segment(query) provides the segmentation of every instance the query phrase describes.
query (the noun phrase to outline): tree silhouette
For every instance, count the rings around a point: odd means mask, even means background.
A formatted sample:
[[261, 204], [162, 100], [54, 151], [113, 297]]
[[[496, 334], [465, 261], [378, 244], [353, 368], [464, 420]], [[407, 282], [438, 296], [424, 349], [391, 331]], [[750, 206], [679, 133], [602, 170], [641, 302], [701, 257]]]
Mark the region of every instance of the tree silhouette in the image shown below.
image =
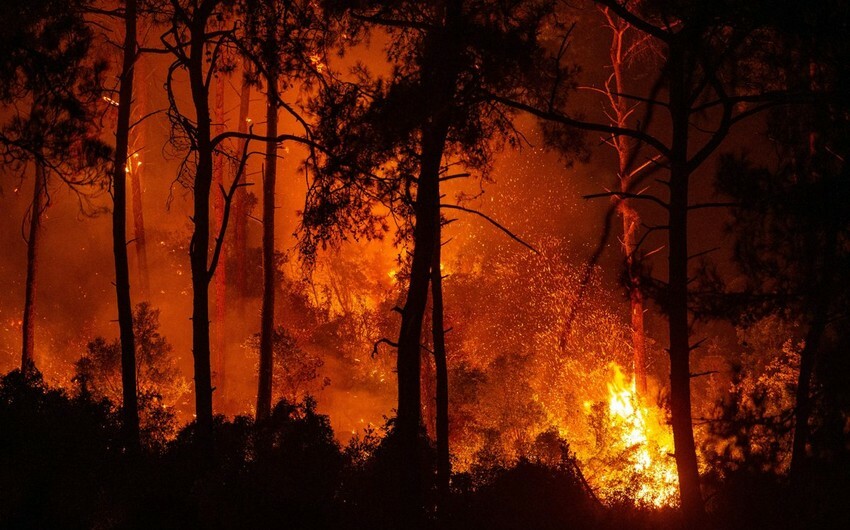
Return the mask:
[[128, 446], [131, 450], [139, 450], [139, 418], [136, 382], [136, 350], [133, 328], [133, 309], [131, 299], [126, 227], [127, 219], [127, 179], [130, 172], [129, 145], [132, 111], [134, 67], [138, 59], [137, 46], [137, 0], [124, 0], [124, 36], [122, 64], [119, 80], [118, 113], [115, 135], [116, 140], [112, 174], [112, 187], [113, 207], [112, 218], [115, 283], [121, 346], [123, 402], [122, 409], [125, 433]]
[[[375, 197], [410, 215], [412, 256], [405, 304], [401, 309], [401, 328], [397, 344], [398, 404], [395, 428], [401, 454], [401, 496], [405, 520], [417, 521], [422, 508], [422, 496], [418, 444], [421, 421], [420, 358], [423, 323], [432, 275], [439, 238], [440, 208], [470, 211], [461, 206], [441, 204], [440, 181], [452, 177], [445, 172], [450, 163], [486, 172], [493, 153], [505, 139], [518, 143], [508, 112], [498, 111], [487, 96], [492, 92], [508, 95], [532, 66], [538, 28], [550, 5], [546, 2], [513, 2], [506, 6], [453, 0], [426, 4], [415, 2], [365, 2], [348, 11], [349, 18], [369, 29], [379, 28], [389, 33], [394, 46], [389, 54], [395, 68], [389, 80], [375, 82], [366, 90], [349, 89], [341, 92], [355, 101], [370, 100], [359, 116], [327, 114], [328, 129], [339, 131], [338, 122], [347, 120], [354, 150], [365, 147], [373, 160], [359, 158], [354, 167], [384, 167], [386, 177], [366, 178], [372, 194], [353, 199], [326, 192], [304, 219], [324, 223], [340, 210], [359, 210], [358, 224], [368, 226], [369, 214], [364, 212]], [[440, 475], [445, 490], [446, 462]], [[362, 190], [363, 182], [344, 189]], [[375, 142], [366, 147], [362, 138]]]
[[[311, 139], [311, 128], [294, 105], [285, 101], [281, 95], [286, 88], [301, 84], [297, 89], [304, 90], [312, 85], [311, 79], [321, 75], [322, 45], [329, 32], [318, 9], [312, 2], [290, 1], [259, 2], [251, 0], [245, 3], [246, 20], [244, 40], [241, 44], [252, 71], [264, 83], [266, 95], [266, 149], [264, 161], [263, 190], [262, 198], [263, 212], [262, 224], [263, 282], [260, 340], [260, 356], [257, 401], [257, 419], [263, 419], [269, 415], [272, 405], [273, 358], [275, 327], [275, 206], [278, 148], [278, 114], [281, 107], [304, 129], [301, 133], [306, 143]], [[315, 163], [315, 148], [310, 154]]]
[[49, 188], [56, 179], [82, 195], [102, 180], [103, 163], [109, 155], [107, 147], [98, 140], [97, 103], [101, 103], [101, 77], [106, 65], [93, 52], [93, 33], [83, 17], [89, 1], [57, 2], [50, 0], [40, 0], [35, 2], [12, 1], [3, 3], [0, 13], [6, 20], [16, 20], [0, 38], [2, 69], [0, 76], [0, 101], [6, 109], [16, 109], [7, 115], [0, 131], [0, 144], [7, 170], [23, 174], [32, 166], [35, 172], [33, 197], [28, 214], [26, 291], [23, 315], [21, 367], [25, 371], [35, 369], [35, 330], [37, 274], [43, 213], [50, 203]]

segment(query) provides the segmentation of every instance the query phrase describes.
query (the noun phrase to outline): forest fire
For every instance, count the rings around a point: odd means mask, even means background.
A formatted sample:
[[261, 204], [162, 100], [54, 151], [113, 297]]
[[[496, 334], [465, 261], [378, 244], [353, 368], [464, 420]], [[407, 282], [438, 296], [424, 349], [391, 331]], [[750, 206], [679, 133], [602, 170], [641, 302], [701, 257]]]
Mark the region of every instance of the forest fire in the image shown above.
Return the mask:
[[0, 0], [0, 49], [0, 528], [257, 528], [406, 530], [850, 528], [850, 195], [850, 49], [846, 42], [850, 0], [808, 2], [657, 0]]
[[672, 453], [673, 447], [672, 433], [665, 421], [661, 410], [656, 407], [647, 406], [637, 393], [634, 378], [628, 379], [618, 365], [611, 363], [612, 378], [607, 384], [610, 397], [608, 401], [608, 414], [611, 446], [607, 450], [617, 456], [613, 466], [608, 467], [592, 479], [598, 486], [602, 497], [622, 496], [624, 492], [638, 504], [660, 507], [678, 505], [678, 480]]

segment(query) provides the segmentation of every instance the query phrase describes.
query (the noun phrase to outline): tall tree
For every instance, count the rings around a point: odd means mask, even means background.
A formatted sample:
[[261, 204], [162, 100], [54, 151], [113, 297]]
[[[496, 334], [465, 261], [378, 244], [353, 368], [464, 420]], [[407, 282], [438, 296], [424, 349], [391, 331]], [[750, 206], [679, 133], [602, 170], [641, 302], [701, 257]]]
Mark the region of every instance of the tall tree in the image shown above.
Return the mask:
[[[227, 245], [223, 244], [221, 248], [221, 266], [215, 271], [215, 369], [216, 375], [215, 382], [218, 395], [222, 402], [226, 399], [227, 379], [226, 366], [227, 322]], [[226, 79], [223, 74], [216, 75], [214, 103], [214, 134], [219, 135], [225, 131], [225, 89]], [[224, 154], [219, 149], [214, 156], [213, 181], [214, 185], [222, 189], [225, 184], [225, 170], [226, 162]], [[214, 196], [215, 228], [220, 231], [224, 221], [225, 196], [219, 193]]]
[[106, 65], [93, 53], [93, 34], [84, 17], [89, 1], [57, 2], [53, 0], [23, 1], [3, 2], [0, 8], [0, 17], [15, 21], [0, 37], [0, 101], [4, 107], [16, 110], [6, 115], [0, 131], [0, 144], [8, 171], [25, 172], [29, 166], [35, 168], [33, 200], [29, 210], [29, 232], [27, 236], [27, 270], [23, 316], [21, 368], [25, 371], [35, 370], [35, 330], [39, 244], [44, 211], [49, 202], [48, 190], [52, 182], [59, 181], [81, 194], [86, 194], [103, 178], [102, 165], [109, 156], [108, 149], [98, 140], [97, 103], [101, 102], [100, 79]]
[[136, 33], [137, 27], [137, 0], [124, 0], [124, 36], [122, 64], [119, 80], [118, 113], [115, 136], [116, 140], [112, 173], [112, 192], [113, 202], [112, 227], [115, 281], [121, 349], [122, 398], [122, 411], [126, 442], [132, 451], [140, 448], [136, 372], [136, 352], [133, 322], [133, 308], [131, 300], [126, 228], [127, 218], [127, 202], [126, 183], [131, 170], [128, 155], [132, 111], [134, 67], [138, 58]]
[[[632, 333], [633, 366], [636, 389], [639, 395], [645, 396], [647, 391], [646, 356], [646, 341], [644, 321], [644, 296], [640, 286], [640, 250], [638, 246], [638, 234], [641, 222], [639, 213], [628, 197], [615, 197], [616, 205], [623, 222], [622, 247], [625, 259], [627, 288], [629, 296]], [[634, 113], [634, 103], [627, 98], [626, 73], [629, 64], [641, 48], [640, 41], [630, 38], [633, 31], [630, 25], [612, 13], [609, 7], [601, 6], [600, 10], [611, 33], [611, 44], [609, 50], [611, 73], [603, 86], [610, 110], [611, 123], [620, 128], [627, 128]], [[642, 170], [646, 170], [650, 163], [633, 168], [635, 140], [629, 137], [616, 135], [604, 140], [613, 148], [617, 155], [619, 188], [621, 192], [627, 193], [634, 188], [633, 182]]]
[[766, 298], [790, 313], [801, 326], [803, 342], [796, 388], [790, 473], [796, 485], [801, 487], [808, 461], [819, 452], [809, 449], [815, 416], [828, 414], [826, 410], [815, 411], [816, 401], [827, 402], [824, 382], [833, 379], [828, 368], [818, 369], [819, 363], [834, 364], [829, 358], [847, 334], [838, 323], [847, 318], [848, 292], [843, 272], [850, 264], [847, 242], [850, 237], [850, 224], [846, 204], [850, 198], [849, 133], [850, 83], [844, 65], [849, 58], [838, 21], [847, 19], [847, 8], [842, 3], [829, 3], [804, 17], [788, 17], [785, 44], [796, 52], [782, 55], [780, 62], [789, 82], [800, 91], [811, 90], [828, 96], [815, 104], [776, 109], [769, 118], [770, 140], [776, 158], [764, 167], [745, 156], [725, 156], [718, 172], [719, 189], [740, 203], [729, 226], [736, 235], [735, 258], [749, 281], [747, 287], [762, 303], [748, 309], [756, 314], [763, 312]]
[[[183, 168], [183, 176], [193, 191], [193, 232], [189, 248], [193, 292], [192, 329], [195, 405], [199, 444], [209, 447], [212, 443], [213, 411], [210, 353], [209, 286], [217, 267], [227, 223], [226, 211], [210, 255], [210, 201], [214, 175], [214, 157], [227, 132], [214, 136], [210, 104], [210, 89], [217, 72], [220, 72], [223, 49], [233, 29], [227, 28], [221, 29], [216, 22], [220, 19], [228, 20], [223, 11], [228, 8], [228, 3], [222, 0], [204, 0], [197, 2], [185, 2], [170, 0], [171, 26], [162, 41], [175, 60], [169, 68], [166, 83], [170, 105], [169, 110], [174, 137], [187, 139], [191, 148]], [[185, 71], [190, 91], [194, 120], [181, 111], [176, 94], [175, 76], [179, 70]], [[229, 190], [220, 189], [225, 195], [227, 209], [238, 185], [242, 170], [237, 170]], [[248, 155], [243, 152], [239, 163], [243, 167]]]
[[[273, 356], [274, 349], [276, 276], [275, 257], [276, 195], [278, 164], [278, 109], [283, 108], [303, 130], [299, 133], [306, 142], [310, 142], [311, 128], [296, 106], [285, 101], [282, 95], [288, 86], [298, 92], [308, 89], [321, 70], [319, 59], [324, 40], [329, 36], [328, 29], [323, 23], [317, 6], [313, 2], [297, 0], [280, 0], [266, 3], [249, 0], [245, 2], [246, 20], [246, 33], [243, 45], [246, 58], [251, 61], [251, 69], [265, 85], [266, 121], [266, 147], [264, 163], [262, 198], [262, 253], [263, 275], [257, 402], [256, 414], [258, 420], [268, 417], [272, 408]], [[309, 156], [316, 157], [315, 147]]]
[[[692, 203], [689, 199], [692, 177], [723, 143], [734, 125], [764, 110], [793, 99], [768, 84], [767, 80], [748, 79], [748, 84], [739, 83], [747, 66], [743, 58], [755, 52], [757, 43], [763, 45], [760, 54], [774, 51], [768, 38], [761, 42], [755, 37], [769, 31], [772, 11], [767, 5], [710, 4], [687, 2], [643, 2], [637, 7], [615, 0], [596, 0], [597, 4], [607, 9], [648, 39], [659, 49], [663, 59], [655, 81], [645, 93], [622, 95], [642, 108], [642, 118], [630, 127], [591, 122], [570, 117], [557, 93], [564, 69], [561, 54], [553, 59], [557, 64], [550, 82], [538, 91], [531, 91], [525, 102], [500, 100], [510, 107], [522, 109], [551, 123], [631, 139], [640, 147], [654, 150], [653, 163], [666, 171], [668, 178], [662, 181], [668, 193], [666, 200], [638, 188], [650, 172], [633, 179], [628, 189], [591, 195], [587, 198], [608, 197], [645, 201], [661, 208], [667, 223], [648, 228], [637, 242], [642, 243], [650, 232], [666, 232], [667, 281], [644, 278], [644, 288], [657, 298], [668, 317], [670, 369], [670, 407], [682, 512], [688, 524], [694, 526], [705, 525], [704, 504], [701, 493], [691, 414], [690, 355], [699, 345], [690, 343], [691, 323], [690, 263], [701, 253], [690, 254], [688, 232], [689, 214], [696, 210], [730, 205], [726, 203]], [[665, 123], [655, 123], [655, 117], [663, 112], [667, 115]], [[634, 155], [626, 166], [632, 172], [638, 158]], [[610, 214], [605, 236], [610, 229]]]
[[368, 225], [370, 200], [376, 198], [410, 214], [412, 253], [405, 302], [401, 310], [401, 325], [397, 345], [398, 403], [394, 431], [399, 446], [400, 516], [406, 521], [419, 521], [423, 506], [419, 446], [421, 419], [420, 359], [423, 324], [439, 238], [440, 208], [457, 205], [441, 205], [440, 179], [449, 160], [486, 173], [492, 154], [504, 139], [517, 142], [508, 113], [495, 112], [488, 93], [509, 94], [532, 66], [541, 21], [550, 8], [548, 2], [510, 2], [504, 6], [481, 1], [450, 0], [434, 2], [363, 2], [348, 12], [351, 19], [370, 28], [379, 28], [390, 35], [389, 57], [394, 69], [389, 79], [375, 81], [358, 93], [357, 89], [343, 91], [343, 98], [369, 100], [365, 111], [352, 117], [332, 104], [326, 111], [330, 144], [343, 128], [348, 149], [374, 154], [372, 160], [355, 153], [355, 167], [382, 167], [385, 177], [367, 176], [350, 187], [326, 185], [324, 198], [305, 212], [305, 223], [325, 224], [340, 211], [357, 210], [353, 217], [361, 226]]
[[[249, 154], [250, 140], [269, 141], [270, 137], [235, 131], [213, 132], [210, 92], [214, 78], [228, 67], [223, 61], [223, 52], [226, 46], [244, 47], [238, 43], [236, 30], [238, 25], [227, 11], [233, 8], [232, 3], [225, 0], [203, 0], [196, 2], [170, 1], [170, 27], [161, 40], [174, 60], [167, 73], [166, 82], [173, 139], [177, 144], [189, 147], [181, 172], [181, 178], [193, 191], [192, 235], [189, 250], [192, 275], [193, 301], [192, 326], [196, 416], [199, 444], [208, 447], [212, 445], [213, 412], [210, 352], [209, 287], [220, 259], [233, 198], [240, 185]], [[214, 158], [217, 151], [228, 154], [238, 163], [229, 185], [218, 188], [224, 197], [223, 219], [214, 240], [210, 236], [210, 205], [214, 176]], [[176, 74], [185, 72], [191, 96], [192, 113], [188, 114], [182, 111], [177, 95]], [[310, 143], [300, 136], [281, 134], [272, 140], [278, 142], [291, 141]], [[231, 153], [226, 149], [228, 142], [244, 140], [239, 152]], [[228, 25], [221, 21], [233, 21]]]
[[449, 495], [450, 489], [451, 465], [449, 439], [449, 395], [447, 354], [445, 337], [444, 320], [442, 256], [442, 222], [438, 222], [437, 231], [437, 243], [434, 249], [431, 268], [432, 326], [432, 337], [436, 384], [436, 432], [437, 466], [437, 485], [441, 509]]

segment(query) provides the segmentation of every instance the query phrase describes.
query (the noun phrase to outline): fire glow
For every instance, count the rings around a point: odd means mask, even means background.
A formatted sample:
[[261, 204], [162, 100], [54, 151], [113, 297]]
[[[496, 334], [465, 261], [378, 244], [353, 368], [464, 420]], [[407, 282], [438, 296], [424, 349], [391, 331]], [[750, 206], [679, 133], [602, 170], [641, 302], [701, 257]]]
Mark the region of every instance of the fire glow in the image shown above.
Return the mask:
[[603, 499], [610, 499], [625, 492], [638, 504], [660, 507], [676, 505], [678, 500], [678, 482], [674, 460], [672, 454], [673, 446], [672, 433], [669, 426], [665, 424], [662, 411], [657, 407], [648, 406], [636, 391], [634, 378], [628, 380], [618, 365], [612, 362], [609, 366], [612, 376], [607, 385], [609, 396], [607, 406], [608, 429], [610, 446], [606, 451], [616, 456], [613, 466], [606, 466], [591, 478]]

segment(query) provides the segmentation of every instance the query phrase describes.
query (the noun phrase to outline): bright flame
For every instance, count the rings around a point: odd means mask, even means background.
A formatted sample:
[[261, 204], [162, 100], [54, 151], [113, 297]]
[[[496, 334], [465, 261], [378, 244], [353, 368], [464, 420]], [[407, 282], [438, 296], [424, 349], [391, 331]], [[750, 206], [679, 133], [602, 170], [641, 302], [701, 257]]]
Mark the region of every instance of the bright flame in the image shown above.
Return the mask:
[[636, 391], [634, 380], [628, 381], [618, 365], [611, 363], [613, 377], [607, 385], [609, 394], [608, 407], [608, 430], [611, 438], [608, 450], [614, 457], [612, 464], [596, 479], [604, 496], [623, 492], [624, 487], [637, 503], [659, 507], [675, 505], [678, 501], [678, 480], [673, 456], [672, 433], [664, 421], [662, 411], [656, 407], [644, 406]]
[[312, 54], [309, 58], [314, 67], [316, 68], [317, 72], [321, 74], [325, 70], [325, 65], [323, 61], [322, 62], [322, 57], [316, 54]]

